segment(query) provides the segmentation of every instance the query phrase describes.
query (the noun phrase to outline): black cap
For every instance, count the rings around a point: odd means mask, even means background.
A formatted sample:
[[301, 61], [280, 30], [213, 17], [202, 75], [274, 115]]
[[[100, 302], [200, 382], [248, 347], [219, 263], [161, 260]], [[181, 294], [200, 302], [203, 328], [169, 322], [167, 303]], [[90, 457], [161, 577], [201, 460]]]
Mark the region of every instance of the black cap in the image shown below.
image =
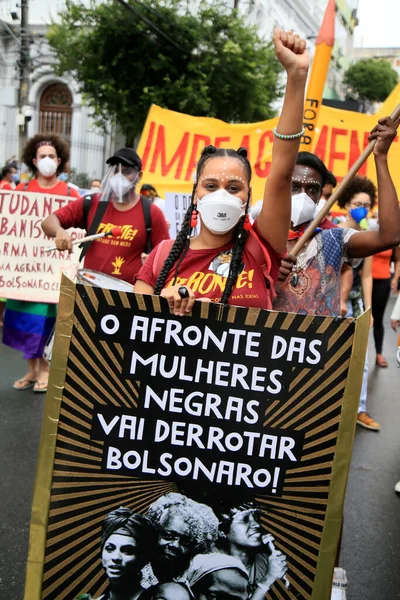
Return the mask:
[[108, 159], [105, 163], [112, 165], [118, 164], [122, 164], [126, 166], [131, 166], [136, 167], [140, 170], [142, 170], [142, 162], [140, 158], [136, 152], [133, 148], [125, 147], [127, 148], [122, 148], [116, 151], [113, 156]]

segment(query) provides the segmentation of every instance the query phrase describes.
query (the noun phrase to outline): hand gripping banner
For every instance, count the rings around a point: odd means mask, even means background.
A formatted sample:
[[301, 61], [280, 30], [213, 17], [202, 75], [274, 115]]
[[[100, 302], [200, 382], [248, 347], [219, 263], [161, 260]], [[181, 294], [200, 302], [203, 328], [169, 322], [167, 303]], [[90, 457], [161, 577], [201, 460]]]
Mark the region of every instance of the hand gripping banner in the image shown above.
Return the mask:
[[32, 514], [25, 600], [106, 599], [113, 597], [151, 598], [200, 599], [219, 593], [236, 600], [267, 598], [271, 600], [294, 599], [328, 600], [342, 521], [344, 496], [349, 469], [370, 318], [364, 314], [359, 320], [298, 315], [196, 302], [192, 315], [182, 318], [171, 315], [167, 303], [159, 297], [138, 295], [73, 284], [63, 277], [56, 337], [42, 433]]

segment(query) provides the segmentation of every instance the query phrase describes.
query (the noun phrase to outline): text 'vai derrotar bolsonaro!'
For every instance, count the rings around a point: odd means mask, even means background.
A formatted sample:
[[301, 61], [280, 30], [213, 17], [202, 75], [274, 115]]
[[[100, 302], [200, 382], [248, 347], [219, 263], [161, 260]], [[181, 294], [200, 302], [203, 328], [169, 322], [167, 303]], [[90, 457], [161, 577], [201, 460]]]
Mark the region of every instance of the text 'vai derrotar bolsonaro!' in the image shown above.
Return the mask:
[[286, 469], [301, 460], [304, 435], [297, 430], [262, 427], [265, 410], [271, 401], [287, 399], [294, 367], [323, 369], [326, 344], [322, 335], [314, 334], [312, 338], [300, 334], [292, 335], [282, 330], [277, 334], [267, 329], [263, 332], [231, 327], [215, 322], [212, 327], [200, 321], [186, 325], [182, 320], [134, 315], [126, 311], [111, 312], [110, 307], [99, 307], [96, 335], [101, 339], [121, 344], [124, 350], [123, 376], [140, 383], [135, 414], [121, 408], [107, 407], [93, 414], [91, 438], [104, 441], [102, 468], [106, 471], [143, 477], [184, 478], [247, 488], [261, 488], [265, 493], [281, 494]]

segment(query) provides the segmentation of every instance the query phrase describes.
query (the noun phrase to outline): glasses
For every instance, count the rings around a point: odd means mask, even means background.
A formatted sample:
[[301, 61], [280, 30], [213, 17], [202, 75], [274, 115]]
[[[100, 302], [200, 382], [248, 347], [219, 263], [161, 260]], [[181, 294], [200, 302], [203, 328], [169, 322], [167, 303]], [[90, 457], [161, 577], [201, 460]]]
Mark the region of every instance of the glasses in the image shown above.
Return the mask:
[[368, 210], [372, 209], [371, 208], [371, 203], [369, 202], [365, 202], [365, 203], [358, 201], [356, 201], [351, 203], [352, 208], [358, 208], [363, 207]]

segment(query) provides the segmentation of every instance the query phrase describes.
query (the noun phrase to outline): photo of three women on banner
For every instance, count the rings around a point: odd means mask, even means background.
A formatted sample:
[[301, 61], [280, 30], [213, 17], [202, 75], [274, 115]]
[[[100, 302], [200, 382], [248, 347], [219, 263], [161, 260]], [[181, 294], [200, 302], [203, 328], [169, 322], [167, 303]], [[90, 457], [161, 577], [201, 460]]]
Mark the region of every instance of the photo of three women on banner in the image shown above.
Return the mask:
[[[126, 255], [120, 245], [116, 256], [112, 246], [103, 244], [101, 238], [92, 242], [85, 256], [85, 267], [132, 283], [135, 293], [159, 295], [166, 299], [173, 314], [182, 318], [190, 312], [196, 300], [217, 302], [244, 307], [327, 316], [340, 316], [340, 278], [342, 265], [358, 266], [363, 258], [400, 245], [400, 208], [388, 166], [387, 154], [395, 137], [400, 111], [379, 121], [369, 136], [376, 166], [379, 197], [379, 228], [363, 232], [356, 220], [355, 227], [328, 227], [325, 216], [350, 181], [346, 180], [318, 215], [319, 223], [312, 223], [329, 172], [317, 155], [298, 151], [303, 131], [304, 98], [309, 62], [305, 41], [296, 35], [276, 30], [274, 37], [275, 53], [288, 74], [282, 111], [276, 128], [271, 167], [260, 212], [252, 224], [249, 217], [251, 202], [251, 166], [244, 148], [226, 150], [208, 145], [199, 157], [190, 205], [175, 241], [168, 239], [164, 217], [157, 207], [151, 206], [152, 225], [151, 238], [160, 244], [146, 247], [146, 218], [140, 213], [144, 199], [135, 191], [141, 177], [141, 160], [133, 149], [121, 149], [108, 161], [110, 168], [100, 191], [101, 201], [95, 195], [89, 213], [89, 222], [95, 219], [96, 209], [102, 208], [101, 223], [109, 228], [125, 225], [134, 215], [140, 225], [130, 222], [137, 230]], [[146, 516], [135, 514], [129, 508], [117, 507], [104, 517], [101, 538], [101, 560], [109, 581], [109, 589], [100, 600], [161, 598], [230, 599], [262, 599], [277, 579], [282, 579], [287, 586], [285, 557], [275, 549], [272, 537], [261, 529], [258, 506], [253, 502], [233, 498], [230, 506], [211, 507], [178, 493], [171, 493], [160, 498], [150, 506]], [[79, 198], [48, 217], [42, 224], [44, 233], [54, 239], [57, 250], [72, 250], [72, 240], [66, 230], [83, 222], [84, 200]], [[142, 266], [141, 253], [149, 254]], [[349, 199], [347, 209], [356, 209]], [[200, 221], [200, 232], [193, 236]]]

